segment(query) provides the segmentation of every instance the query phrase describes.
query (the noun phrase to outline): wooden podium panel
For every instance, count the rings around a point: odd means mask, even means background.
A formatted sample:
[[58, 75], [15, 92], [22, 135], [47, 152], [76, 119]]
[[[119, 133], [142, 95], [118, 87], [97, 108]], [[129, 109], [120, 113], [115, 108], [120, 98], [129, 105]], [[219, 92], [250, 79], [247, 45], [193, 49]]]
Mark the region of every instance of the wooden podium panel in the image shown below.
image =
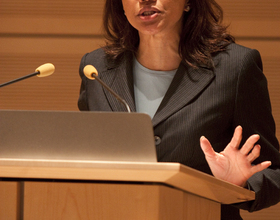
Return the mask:
[[[254, 199], [255, 193], [248, 190], [217, 179], [209, 175], [177, 163], [150, 163], [79, 161], [58, 161], [40, 160], [0, 159], [0, 174], [2, 190], [0, 194], [5, 199], [0, 201], [0, 206], [9, 207], [12, 211], [3, 213], [0, 219], [47, 220], [72, 220], [85, 220], [92, 219], [111, 220], [118, 219], [179, 220], [211, 220], [220, 219], [220, 204], [228, 204], [252, 200]], [[16, 213], [16, 218], [11, 218], [9, 213]], [[5, 179], [11, 180], [11, 185]], [[12, 197], [7, 196], [7, 191]]]
[[220, 215], [219, 203], [215, 202], [209, 202], [202, 198], [194, 198], [195, 196], [163, 185], [143, 184], [94, 183], [36, 182], [25, 182], [24, 193], [24, 219], [29, 220], [47, 220], [51, 219], [68, 220], [74, 220], [81, 219], [86, 220], [90, 219], [103, 220], [114, 220], [125, 219], [142, 220], [146, 219], [157, 220], [181, 220], [186, 219], [195, 220], [202, 219], [206, 220], [219, 219]]
[[20, 184], [19, 182], [7, 181], [0, 181], [0, 219], [11, 220], [16, 220], [19, 218], [18, 213], [19, 215], [20, 203], [20, 195], [19, 197]]

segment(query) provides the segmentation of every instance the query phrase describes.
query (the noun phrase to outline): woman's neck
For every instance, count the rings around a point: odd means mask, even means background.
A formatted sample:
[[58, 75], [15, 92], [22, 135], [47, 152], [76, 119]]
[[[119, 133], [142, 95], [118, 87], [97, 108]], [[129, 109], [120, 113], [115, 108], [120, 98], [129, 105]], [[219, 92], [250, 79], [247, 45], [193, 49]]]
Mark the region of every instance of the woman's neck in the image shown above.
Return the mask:
[[155, 70], [166, 71], [177, 69], [180, 65], [181, 59], [178, 52], [179, 42], [179, 37], [175, 37], [171, 39], [165, 36], [160, 38], [155, 36], [140, 36], [140, 42], [136, 56], [138, 62], [144, 66], [149, 69]]

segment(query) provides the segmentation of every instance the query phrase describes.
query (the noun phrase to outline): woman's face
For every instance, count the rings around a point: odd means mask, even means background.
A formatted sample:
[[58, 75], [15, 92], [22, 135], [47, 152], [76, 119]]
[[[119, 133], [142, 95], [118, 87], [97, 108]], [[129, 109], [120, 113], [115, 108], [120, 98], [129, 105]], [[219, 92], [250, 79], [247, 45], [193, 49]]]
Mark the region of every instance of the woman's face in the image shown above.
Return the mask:
[[163, 33], [180, 33], [182, 26], [182, 16], [186, 5], [189, 0], [122, 0], [123, 8], [125, 12], [126, 17], [132, 26], [139, 31], [139, 34], [146, 34], [153, 35]]

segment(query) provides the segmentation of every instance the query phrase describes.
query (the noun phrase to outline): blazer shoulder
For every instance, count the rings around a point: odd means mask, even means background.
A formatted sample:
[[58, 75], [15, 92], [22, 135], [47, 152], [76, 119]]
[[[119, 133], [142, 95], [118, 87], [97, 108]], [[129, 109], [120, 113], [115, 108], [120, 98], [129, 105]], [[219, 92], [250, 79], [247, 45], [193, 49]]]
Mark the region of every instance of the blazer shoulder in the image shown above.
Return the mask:
[[237, 59], [243, 59], [247, 57], [252, 57], [254, 59], [260, 59], [260, 54], [258, 50], [249, 48], [235, 43], [231, 43], [226, 49], [226, 53], [230, 56], [229, 57]]
[[232, 68], [241, 68], [248, 65], [252, 64], [257, 65], [261, 70], [262, 68], [262, 63], [261, 56], [258, 50], [249, 48], [244, 46], [233, 43], [229, 45], [228, 45], [225, 51], [219, 53], [214, 57], [214, 61], [217, 65], [218, 66], [216, 67], [226, 65], [224, 66], [229, 66]]
[[82, 57], [80, 65], [81, 67], [82, 68], [87, 65], [93, 65], [97, 70], [102, 69], [102, 70], [106, 68], [107, 67], [106, 56], [105, 51], [101, 48], [98, 49], [93, 51], [89, 53], [87, 53]]
[[94, 66], [97, 70], [106, 70], [113, 69], [121, 65], [125, 62], [129, 62], [132, 60], [133, 54], [129, 51], [127, 51], [120, 55], [116, 58], [115, 59], [106, 54], [106, 53], [103, 48], [100, 48], [84, 55], [82, 58], [81, 62], [81, 66], [89, 65], [89, 64]]

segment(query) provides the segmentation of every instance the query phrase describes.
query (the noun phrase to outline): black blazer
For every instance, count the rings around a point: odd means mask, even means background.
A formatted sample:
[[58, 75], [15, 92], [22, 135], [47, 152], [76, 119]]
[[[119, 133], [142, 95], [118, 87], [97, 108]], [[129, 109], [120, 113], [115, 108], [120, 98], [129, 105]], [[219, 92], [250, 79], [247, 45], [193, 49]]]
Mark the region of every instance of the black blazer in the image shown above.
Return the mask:
[[[210, 170], [200, 146], [199, 138], [203, 135], [209, 139], [215, 151], [219, 152], [223, 150], [232, 137], [235, 127], [239, 125], [243, 126], [243, 137], [244, 141], [251, 135], [256, 133], [260, 135], [261, 154], [255, 163], [267, 160], [273, 161], [271, 167], [255, 175], [248, 180], [249, 187], [256, 192], [256, 201], [244, 203], [233, 206], [222, 206], [222, 219], [240, 219], [239, 208], [255, 211], [276, 204], [280, 198], [280, 164], [279, 145], [275, 135], [275, 124], [271, 112], [271, 108], [266, 79], [262, 71], [262, 63], [258, 51], [249, 49], [235, 44], [230, 44], [225, 52], [220, 52], [212, 58], [217, 68], [213, 70], [206, 67], [196, 69], [189, 67], [182, 62], [179, 67], [169, 88], [152, 121], [156, 138], [157, 136], [156, 147], [159, 162], [178, 162], [201, 171], [211, 174]], [[102, 48], [85, 55], [81, 60], [80, 73], [82, 81], [78, 105], [80, 110], [101, 111], [126, 111], [125, 107], [120, 103], [96, 81], [88, 80], [83, 74], [83, 67], [88, 64], [95, 66], [101, 79], [127, 102], [133, 111], [135, 111], [133, 77], [132, 71], [133, 63], [133, 54], [129, 52], [125, 53], [118, 61], [107, 59]]]

